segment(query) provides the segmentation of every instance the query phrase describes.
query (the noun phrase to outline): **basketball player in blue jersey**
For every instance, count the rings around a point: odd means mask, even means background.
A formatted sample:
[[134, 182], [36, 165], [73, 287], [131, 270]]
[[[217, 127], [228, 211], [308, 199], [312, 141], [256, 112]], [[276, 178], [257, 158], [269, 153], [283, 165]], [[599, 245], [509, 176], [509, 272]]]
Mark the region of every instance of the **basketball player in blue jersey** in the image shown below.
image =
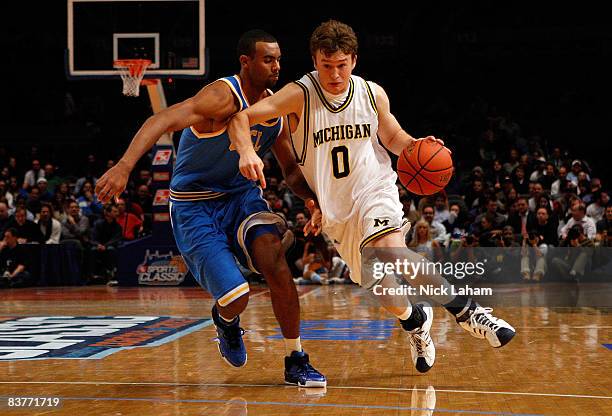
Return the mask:
[[[391, 112], [388, 96], [381, 86], [352, 74], [357, 62], [358, 41], [353, 29], [344, 23], [331, 20], [318, 26], [310, 38], [310, 50], [315, 69], [297, 81], [282, 88], [279, 92], [236, 114], [229, 123], [230, 136], [240, 153], [240, 171], [248, 178], [255, 180], [262, 177], [262, 162], [252, 146], [249, 136], [250, 126], [271, 118], [287, 116], [290, 127], [292, 146], [298, 156], [298, 163], [311, 189], [316, 193], [322, 212], [322, 230], [335, 242], [337, 250], [351, 270], [351, 278], [374, 295], [381, 305], [398, 318], [402, 327], [407, 331], [413, 363], [419, 372], [428, 372], [435, 362], [435, 348], [430, 333], [434, 309], [427, 303], [412, 304], [407, 296], [393, 294], [402, 293], [397, 272], [373, 273], [374, 267], [407, 262], [413, 266], [419, 264], [423, 258], [405, 246], [405, 236], [410, 224], [403, 220], [403, 212], [396, 184], [397, 176], [393, 170], [388, 151], [398, 155], [404, 151], [412, 151], [417, 140], [436, 141], [433, 136], [416, 140], [404, 130]], [[442, 295], [429, 297], [443, 306], [453, 315], [460, 326], [474, 336], [488, 341], [492, 347], [502, 347], [516, 335], [513, 327], [490, 313], [493, 309], [482, 307], [470, 298], [454, 294], [447, 280], [428, 267], [410, 275], [410, 285], [440, 288]]]
[[[299, 302], [296, 289], [284, 256], [278, 227], [285, 220], [271, 212], [262, 195], [262, 188], [241, 175], [238, 168], [239, 150], [231, 146], [227, 130], [227, 123], [232, 115], [272, 94], [269, 89], [277, 83], [280, 67], [280, 49], [274, 37], [260, 30], [245, 32], [238, 42], [238, 54], [241, 67], [240, 74], [220, 79], [207, 85], [193, 97], [153, 115], [143, 124], [120, 161], [97, 181], [96, 191], [101, 201], [107, 202], [124, 191], [130, 173], [137, 162], [157, 141], [163, 133], [183, 129], [170, 187], [170, 207], [173, 230], [178, 247], [190, 270], [197, 280], [215, 299], [212, 315], [217, 331], [221, 356], [232, 366], [239, 367], [246, 365], [247, 357], [239, 315], [245, 310], [249, 297], [249, 286], [236, 264], [235, 258], [252, 271], [262, 273], [269, 286], [273, 309], [284, 337], [286, 351], [285, 364], [285, 382], [303, 387], [326, 387], [326, 378], [310, 365], [308, 356], [302, 349], [299, 334]], [[281, 118], [274, 117], [250, 128], [251, 146], [261, 156], [271, 148], [278, 160], [288, 185], [296, 195], [304, 199], [312, 215], [303, 232], [318, 234], [320, 225], [320, 211], [314, 195], [307, 185], [291, 153], [287, 127]], [[262, 176], [261, 184], [265, 189], [265, 180]]]

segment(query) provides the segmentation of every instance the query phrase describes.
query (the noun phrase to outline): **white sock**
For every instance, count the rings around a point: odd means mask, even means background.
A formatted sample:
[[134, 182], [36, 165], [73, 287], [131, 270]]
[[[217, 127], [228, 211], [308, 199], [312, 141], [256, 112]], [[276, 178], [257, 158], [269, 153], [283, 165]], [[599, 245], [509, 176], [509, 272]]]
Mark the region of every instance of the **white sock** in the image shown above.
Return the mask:
[[413, 306], [409, 305], [406, 310], [406, 311], [401, 314], [397, 316], [400, 320], [406, 320], [411, 316], [412, 312], [412, 307]]
[[299, 337], [295, 339], [290, 339], [284, 338], [285, 347], [286, 351], [286, 356], [290, 356], [293, 351], [301, 352], [302, 350], [301, 342], [300, 341], [300, 337]]

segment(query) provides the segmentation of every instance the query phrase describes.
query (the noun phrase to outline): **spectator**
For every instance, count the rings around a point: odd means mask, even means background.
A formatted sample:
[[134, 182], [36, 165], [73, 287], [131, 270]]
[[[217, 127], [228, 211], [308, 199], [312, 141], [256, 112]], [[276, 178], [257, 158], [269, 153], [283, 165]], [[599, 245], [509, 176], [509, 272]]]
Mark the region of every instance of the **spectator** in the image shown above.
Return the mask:
[[545, 166], [544, 174], [539, 180], [542, 184], [543, 188], [550, 191], [552, 185], [557, 179], [557, 170], [552, 162], [548, 162]]
[[503, 168], [502, 162], [498, 159], [494, 159], [490, 173], [486, 177], [486, 179], [496, 192], [501, 191], [504, 177], [506, 176], [506, 172]]
[[44, 167], [45, 177], [48, 183], [48, 190], [51, 194], [55, 193], [56, 188], [64, 181], [56, 174], [56, 170], [54, 165], [50, 163], [46, 163]]
[[567, 179], [568, 171], [565, 166], [561, 166], [558, 171], [558, 177], [551, 185], [551, 194], [552, 198], [557, 198], [568, 192], [570, 192], [574, 189], [572, 182]]
[[[582, 161], [581, 161], [577, 159], [572, 162], [571, 169], [571, 170], [567, 175], [567, 180], [568, 180], [573, 183], [576, 188], [578, 186], [579, 176], [580, 172], [583, 172], [583, 166]], [[586, 179], [590, 182], [590, 178], [587, 173]]]
[[414, 201], [410, 194], [401, 186], [399, 187], [400, 201], [402, 204], [404, 217], [408, 219], [411, 223], [415, 223], [419, 219], [420, 215], [414, 203]]
[[38, 179], [45, 176], [45, 172], [41, 168], [39, 160], [35, 159], [32, 162], [32, 169], [28, 170], [25, 174], [23, 183], [22, 188], [28, 190], [35, 185]]
[[596, 222], [601, 221], [604, 217], [606, 210], [606, 208], [610, 200], [607, 192], [603, 191], [598, 191], [593, 195], [594, 202], [587, 206], [586, 215], [593, 219]]
[[606, 212], [605, 217], [596, 224], [597, 229], [597, 233], [596, 240], [600, 245], [607, 247], [612, 247], [612, 205], [608, 205], [606, 208]]
[[499, 212], [498, 211], [498, 201], [496, 196], [490, 196], [487, 200], [484, 212], [478, 215], [475, 219], [474, 224], [476, 227], [472, 229], [472, 233], [476, 234], [478, 233], [477, 229], [481, 222], [482, 218], [488, 215], [492, 216], [493, 220], [493, 224], [494, 228], [499, 229], [503, 228], [507, 220], [507, 217]]
[[594, 244], [593, 240], [587, 237], [581, 224], [576, 223], [568, 230], [567, 235], [561, 245], [566, 248], [565, 255], [553, 258], [552, 265], [560, 278], [570, 279], [575, 281], [579, 281], [589, 269], [591, 264]]
[[41, 206], [40, 195], [40, 191], [38, 186], [33, 186], [30, 190], [26, 205], [27, 209], [36, 217], [40, 212]]
[[437, 241], [440, 246], [446, 246], [447, 241], [449, 237], [444, 226], [438, 222], [434, 220], [434, 207], [430, 205], [427, 205], [423, 207], [421, 215], [424, 220], [430, 225], [431, 232], [433, 240]]
[[496, 247], [500, 246], [500, 241], [502, 237], [502, 229], [494, 226], [495, 218], [492, 214], [487, 214], [482, 217], [480, 221], [480, 226], [477, 234], [474, 234], [478, 237], [479, 245], [482, 247]]
[[525, 176], [525, 168], [522, 166], [518, 166], [513, 173], [513, 186], [516, 190], [519, 195], [529, 194], [529, 182]]
[[7, 225], [10, 221], [9, 209], [7, 204], [4, 202], [0, 202], [0, 233], [3, 235], [5, 229], [6, 229]]
[[561, 228], [560, 237], [563, 239], [567, 239], [569, 230], [575, 225], [580, 224], [581, 226], [581, 232], [585, 234], [587, 239], [593, 241], [596, 236], [596, 225], [594, 221], [590, 218], [586, 216], [586, 209], [584, 204], [580, 200], [571, 207], [572, 216], [566, 224]]
[[447, 233], [457, 238], [465, 234], [469, 226], [467, 216], [461, 204], [456, 202], [450, 204], [449, 213], [449, 218], [441, 224], [445, 227]]
[[39, 200], [42, 202], [51, 202], [53, 199], [53, 195], [48, 189], [48, 182], [45, 176], [44, 178], [39, 178], [37, 181], [37, 187], [39, 190]]
[[143, 222], [140, 218], [133, 214], [126, 211], [126, 201], [123, 199], [118, 199], [116, 204], [118, 211], [117, 221], [122, 229], [122, 236], [124, 240], [134, 240], [142, 232], [143, 228]]
[[551, 153], [550, 161], [558, 171], [565, 163], [565, 161], [561, 153], [561, 149], [559, 147], [555, 147], [553, 150], [552, 155]]
[[53, 217], [53, 209], [50, 203], [43, 203], [41, 206], [40, 216], [37, 222], [40, 231], [43, 237], [42, 241], [46, 244], [59, 244], [61, 236], [61, 232], [62, 228], [61, 223]]
[[88, 217], [81, 215], [79, 206], [76, 201], [70, 201], [68, 205], [68, 211], [62, 223], [62, 233], [61, 240], [78, 240], [83, 246], [89, 241], [90, 225]]
[[545, 175], [544, 171], [546, 162], [545, 158], [541, 156], [535, 159], [534, 160], [534, 166], [535, 170], [530, 174], [529, 180], [532, 182], [539, 182]]
[[532, 230], [534, 231], [539, 238], [540, 242], [549, 246], [558, 246], [558, 236], [557, 232], [558, 226], [558, 220], [553, 216], [549, 216], [549, 210], [545, 207], [539, 207], [536, 212], [536, 223]]
[[22, 207], [17, 207], [13, 217], [6, 226], [7, 229], [12, 227], [16, 229], [19, 244], [28, 243], [43, 243], [43, 237], [37, 224], [27, 218], [27, 214], [26, 209]]
[[529, 211], [527, 198], [523, 197], [519, 197], [517, 201], [517, 212], [513, 215], [509, 217], [508, 221], [508, 225], [511, 225], [516, 235], [520, 235], [522, 238], [526, 238], [529, 231], [533, 229], [536, 223], [535, 213]]
[[102, 204], [98, 201], [97, 197], [93, 192], [93, 186], [91, 182], [87, 181], [83, 183], [79, 197], [77, 199], [79, 206], [83, 215], [90, 217], [94, 215], [100, 215], [103, 209]]
[[429, 260], [432, 261], [442, 258], [442, 254], [439, 243], [433, 240], [430, 225], [426, 220], [422, 219], [415, 224], [412, 240], [406, 245], [417, 253]]
[[542, 194], [543, 196], [544, 189], [541, 183], [537, 182], [535, 182], [534, 184], [533, 182], [533, 187], [530, 193], [530, 197], [528, 201], [529, 210], [533, 212], [535, 212], [539, 204], [539, 199]]
[[20, 194], [20, 191], [17, 178], [13, 176], [9, 180], [7, 189], [5, 195], [9, 209], [14, 209], [16, 205], [17, 200]]
[[466, 192], [465, 199], [466, 204], [469, 210], [471, 210], [474, 208], [478, 208], [482, 202], [481, 199], [485, 193], [485, 185], [482, 179], [474, 179], [471, 186], [470, 190]]
[[16, 229], [12, 228], [8, 228], [4, 233], [4, 238], [0, 247], [0, 287], [25, 287], [31, 284], [31, 276], [28, 270], [28, 262], [26, 254], [23, 252], [23, 248], [18, 243], [18, 234]]
[[442, 191], [435, 195], [435, 199], [434, 203], [435, 211], [434, 220], [440, 223], [442, 223], [449, 218], [449, 209], [448, 200], [444, 191]]
[[152, 198], [151, 194], [149, 190], [149, 186], [144, 184], [138, 185], [136, 197], [133, 202], [136, 202], [141, 208], [144, 214], [152, 214]]
[[91, 265], [90, 269], [93, 274], [92, 279], [94, 282], [102, 279], [108, 282], [114, 277], [117, 263], [116, 252], [121, 240], [122, 232], [121, 226], [117, 222], [118, 210], [116, 206], [109, 204], [103, 210], [104, 218], [97, 221], [92, 229], [91, 240]]
[[302, 277], [294, 280], [298, 284], [312, 284], [310, 283], [326, 285], [329, 284], [329, 272], [331, 264], [331, 259], [326, 242], [323, 235], [318, 236], [307, 240], [304, 249], [302, 260], [302, 264], [304, 265]]
[[517, 148], [512, 148], [510, 151], [509, 157], [509, 161], [505, 163], [504, 164], [503, 166], [506, 171], [508, 174], [512, 174], [514, 171], [519, 165], [520, 154]]

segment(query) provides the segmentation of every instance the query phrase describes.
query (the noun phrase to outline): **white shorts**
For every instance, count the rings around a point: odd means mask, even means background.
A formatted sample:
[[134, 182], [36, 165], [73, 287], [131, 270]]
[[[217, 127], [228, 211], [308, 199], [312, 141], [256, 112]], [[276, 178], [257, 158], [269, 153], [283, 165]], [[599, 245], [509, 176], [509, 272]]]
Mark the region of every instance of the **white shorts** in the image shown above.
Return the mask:
[[400, 230], [409, 223], [403, 219], [403, 207], [399, 200], [399, 194], [395, 184], [380, 183], [382, 184], [355, 203], [357, 213], [343, 223], [322, 229], [334, 243], [339, 254], [349, 267], [351, 279], [357, 284], [361, 284], [361, 250], [369, 243], [379, 237]]

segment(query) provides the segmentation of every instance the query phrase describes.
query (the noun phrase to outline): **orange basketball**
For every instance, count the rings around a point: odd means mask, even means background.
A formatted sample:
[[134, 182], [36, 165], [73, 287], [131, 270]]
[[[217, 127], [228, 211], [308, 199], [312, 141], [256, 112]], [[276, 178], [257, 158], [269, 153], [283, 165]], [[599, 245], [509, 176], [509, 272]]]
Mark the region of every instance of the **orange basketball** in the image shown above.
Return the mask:
[[420, 195], [430, 195], [440, 191], [448, 184], [453, 172], [453, 163], [449, 149], [437, 142], [431, 141], [419, 140], [410, 154], [406, 149], [400, 154], [397, 165], [397, 171], [400, 181], [410, 192]]

